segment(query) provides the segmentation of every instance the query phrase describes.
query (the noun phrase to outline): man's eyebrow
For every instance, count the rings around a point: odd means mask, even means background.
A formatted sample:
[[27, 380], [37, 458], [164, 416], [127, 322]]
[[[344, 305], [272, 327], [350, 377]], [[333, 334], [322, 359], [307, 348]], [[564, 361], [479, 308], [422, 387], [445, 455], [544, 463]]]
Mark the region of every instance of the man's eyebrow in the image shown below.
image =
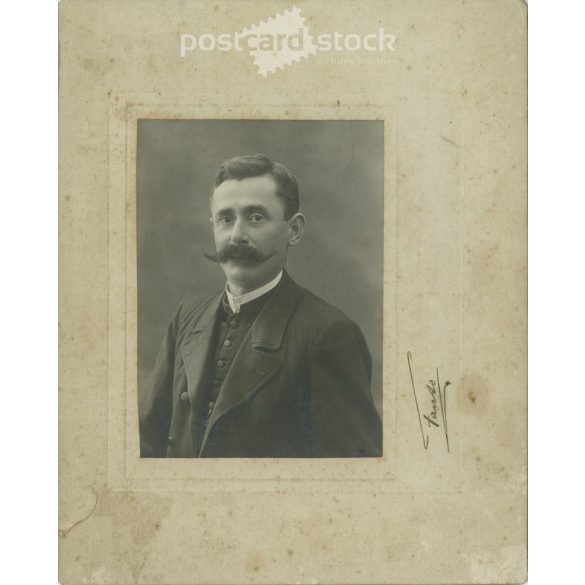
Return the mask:
[[215, 214], [217, 216], [224, 215], [233, 214], [233, 208], [226, 208], [218, 210]]
[[270, 216], [270, 213], [266, 207], [262, 205], [249, 205], [251, 206], [246, 206], [244, 209], [244, 213], [249, 214], [256, 212], [258, 212], [262, 213], [267, 216]]
[[[269, 210], [264, 206], [259, 204], [257, 205], [250, 205], [243, 208], [243, 213], [247, 215], [254, 213], [262, 213], [267, 216], [271, 217]], [[230, 215], [234, 215], [234, 209], [231, 207], [218, 210], [214, 215], [217, 216]]]

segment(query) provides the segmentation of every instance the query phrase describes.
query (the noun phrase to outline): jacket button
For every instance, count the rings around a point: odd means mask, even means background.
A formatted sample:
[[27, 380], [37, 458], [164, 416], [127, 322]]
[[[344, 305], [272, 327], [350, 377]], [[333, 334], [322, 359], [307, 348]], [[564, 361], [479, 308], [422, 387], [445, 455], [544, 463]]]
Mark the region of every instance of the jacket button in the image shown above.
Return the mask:
[[175, 440], [173, 436], [169, 436], [167, 441], [169, 446], [173, 446], [175, 444]]
[[180, 396], [180, 397], [183, 402], [187, 402], [189, 401], [189, 397], [187, 392], [183, 392]]
[[220, 360], [217, 362], [217, 366], [220, 368], [221, 368], [225, 367], [226, 363], [224, 360]]
[[226, 347], [231, 347], [232, 345], [232, 341], [230, 339], [226, 339], [223, 344]]
[[232, 328], [237, 328], [238, 326], [238, 322], [236, 320], [232, 320], [231, 322], [230, 320], [229, 326]]

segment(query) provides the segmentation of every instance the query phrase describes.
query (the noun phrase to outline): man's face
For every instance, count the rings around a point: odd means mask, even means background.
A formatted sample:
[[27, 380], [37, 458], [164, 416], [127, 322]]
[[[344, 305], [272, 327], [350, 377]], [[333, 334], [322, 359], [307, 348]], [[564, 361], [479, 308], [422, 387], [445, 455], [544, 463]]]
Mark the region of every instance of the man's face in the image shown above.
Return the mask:
[[[277, 186], [271, 175], [242, 179], [225, 181], [214, 191], [211, 201], [212, 224], [216, 250], [220, 257], [218, 261], [231, 285], [239, 288], [244, 292], [250, 291], [270, 281], [284, 266], [291, 233], [289, 222], [284, 219], [284, 204], [277, 194]], [[228, 252], [227, 258], [222, 258], [223, 252]]]

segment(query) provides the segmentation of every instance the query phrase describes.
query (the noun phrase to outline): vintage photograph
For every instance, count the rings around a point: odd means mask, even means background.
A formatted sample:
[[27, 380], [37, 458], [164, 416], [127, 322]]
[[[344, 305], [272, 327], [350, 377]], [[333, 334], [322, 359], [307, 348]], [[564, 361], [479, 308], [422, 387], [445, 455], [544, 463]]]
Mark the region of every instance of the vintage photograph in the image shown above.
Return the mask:
[[330, 458], [382, 457], [382, 350], [384, 121], [371, 120], [237, 120], [140, 119], [137, 128], [137, 169], [138, 399], [141, 458], [258, 457]]
[[521, 583], [527, 575], [527, 425], [527, 13], [525, 3], [496, 0], [312, 2], [69, 0], [59, 10], [59, 579], [65, 584], [288, 584]]

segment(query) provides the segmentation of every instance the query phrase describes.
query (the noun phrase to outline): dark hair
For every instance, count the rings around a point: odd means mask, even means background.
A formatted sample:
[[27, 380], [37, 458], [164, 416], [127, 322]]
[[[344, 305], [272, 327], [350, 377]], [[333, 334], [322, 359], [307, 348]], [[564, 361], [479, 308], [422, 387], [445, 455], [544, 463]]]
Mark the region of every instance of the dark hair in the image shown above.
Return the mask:
[[214, 189], [227, 180], [239, 180], [267, 175], [272, 176], [277, 186], [277, 196], [283, 200], [284, 206], [284, 220], [290, 219], [300, 208], [298, 183], [292, 174], [284, 165], [271, 161], [267, 156], [257, 153], [235, 157], [223, 162], [217, 171], [214, 182]]

